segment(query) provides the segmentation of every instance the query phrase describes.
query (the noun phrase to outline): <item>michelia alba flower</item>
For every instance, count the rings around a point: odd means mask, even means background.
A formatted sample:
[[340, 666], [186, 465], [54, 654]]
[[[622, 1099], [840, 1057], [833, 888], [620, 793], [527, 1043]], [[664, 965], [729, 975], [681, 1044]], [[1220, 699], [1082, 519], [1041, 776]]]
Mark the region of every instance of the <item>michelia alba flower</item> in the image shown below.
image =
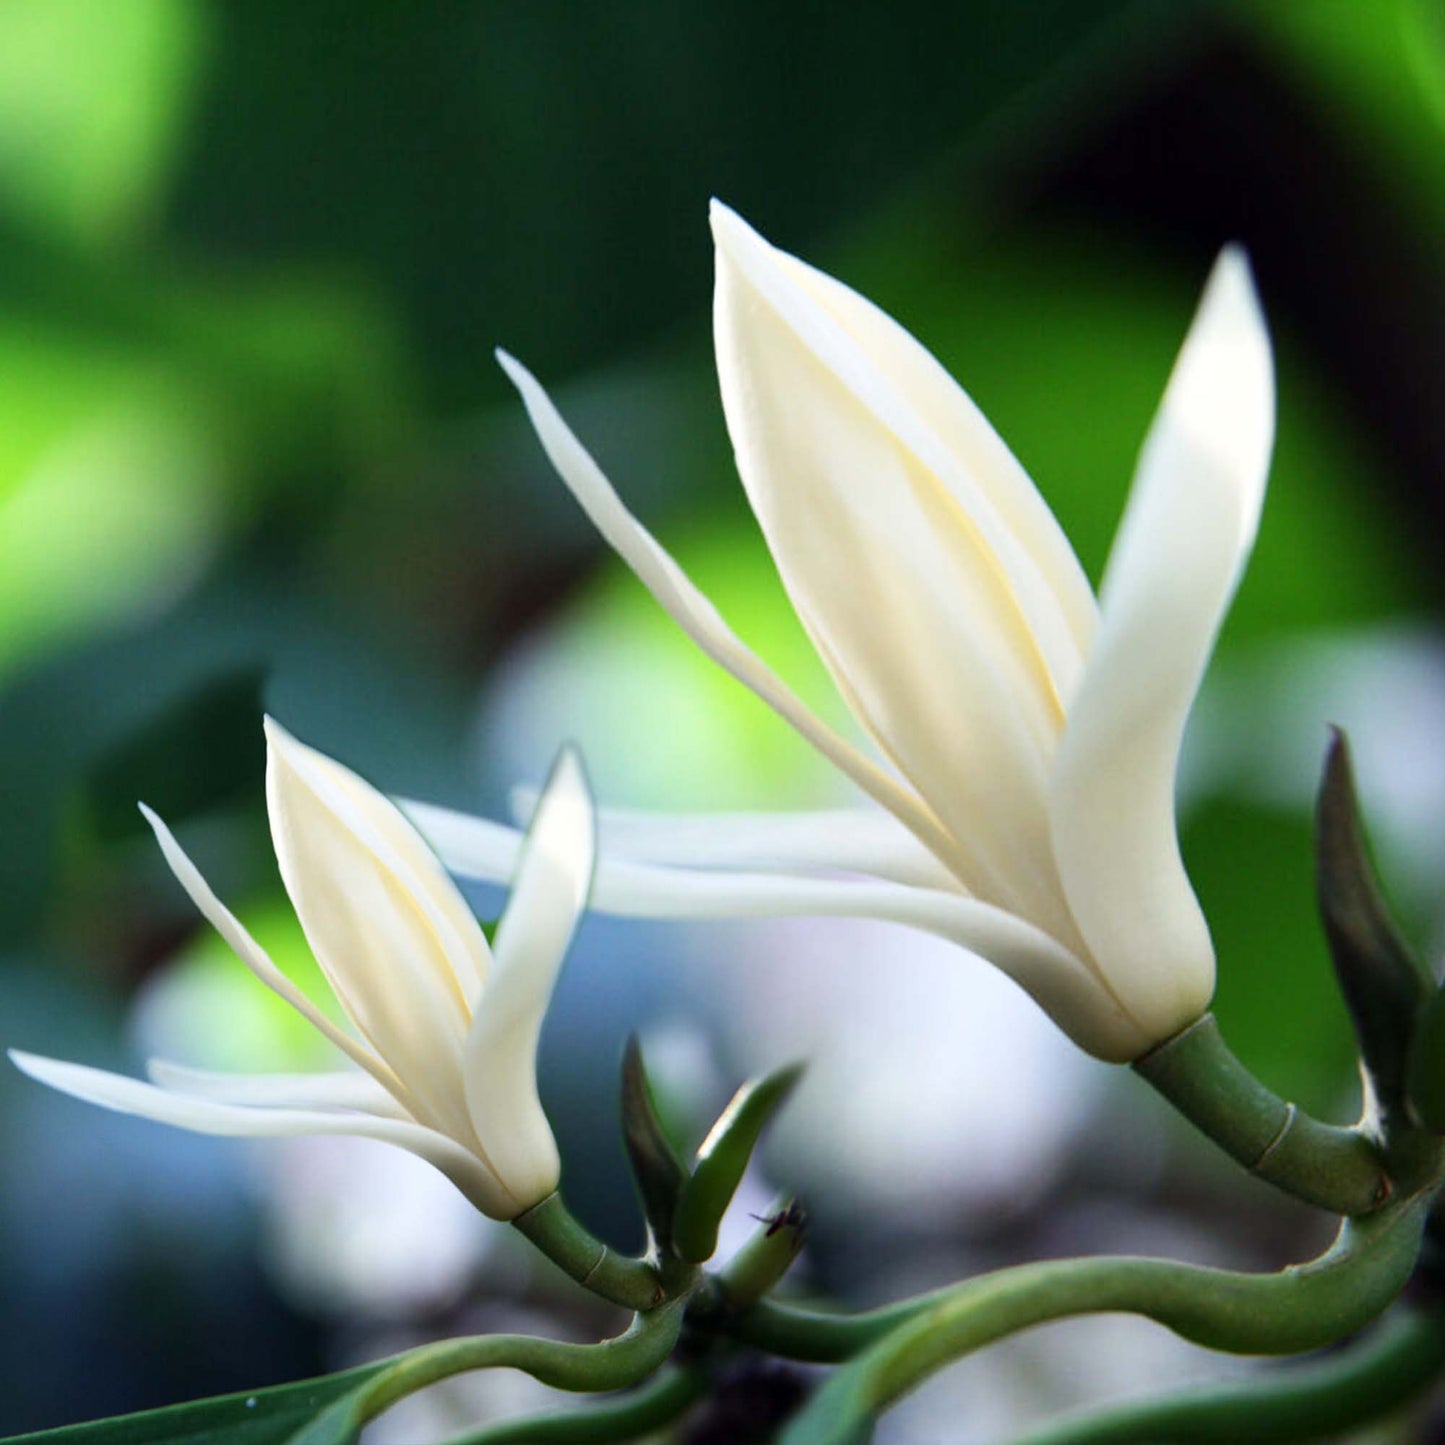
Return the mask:
[[150, 1083], [12, 1050], [11, 1059], [30, 1076], [86, 1101], [203, 1133], [244, 1136], [357, 1135], [403, 1146], [440, 1169], [484, 1214], [510, 1220], [553, 1193], [560, 1177], [558, 1150], [537, 1095], [535, 1067], [539, 1030], [557, 974], [587, 896], [595, 855], [594, 814], [579, 760], [564, 750], [544, 791], [516, 864], [514, 887], [491, 946], [443, 866], [394, 805], [349, 769], [301, 743], [268, 718], [267, 803], [280, 873], [305, 935], [354, 1032], [338, 1027], [286, 977], [213, 893], [160, 818], [143, 807], [167, 861], [194, 903], [256, 976], [324, 1034], [359, 1069], [333, 1073], [282, 1075], [217, 1074], [153, 1060]]
[[[792, 603], [847, 706], [882, 758], [868, 757], [817, 717], [740, 639], [624, 505], [531, 374], [501, 355], [553, 465], [608, 541], [696, 643], [780, 714], [879, 805], [875, 811], [698, 819], [605, 817], [593, 907], [648, 916], [849, 914], [900, 921], [946, 936], [1009, 973], [1086, 1049], [1107, 1060], [1131, 1060], [1199, 1017], [1212, 999], [1215, 960], [1208, 929], [1182, 863], [1175, 828], [1175, 769], [1185, 721], [1256, 532], [1273, 438], [1271, 350], [1245, 258], [1232, 248], [1219, 257], [1143, 448], [1133, 489], [1097, 601], [1067, 539], [1023, 469], [966, 394], [915, 339], [860, 295], [767, 243], [733, 212], [715, 202], [715, 341], [722, 398], [740, 476]], [[455, 871], [500, 879], [514, 863], [518, 835], [497, 825], [413, 805], [410, 813]]]

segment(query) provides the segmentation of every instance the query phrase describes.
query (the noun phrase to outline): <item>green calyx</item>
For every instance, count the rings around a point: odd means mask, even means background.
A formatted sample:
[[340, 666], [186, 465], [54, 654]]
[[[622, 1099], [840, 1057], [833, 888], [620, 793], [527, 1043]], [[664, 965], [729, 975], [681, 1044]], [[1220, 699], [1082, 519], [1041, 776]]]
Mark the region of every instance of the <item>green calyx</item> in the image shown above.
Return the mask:
[[673, 1223], [674, 1245], [681, 1258], [696, 1263], [706, 1261], [716, 1249], [719, 1225], [753, 1154], [765, 1126], [795, 1086], [802, 1072], [802, 1065], [792, 1065], [741, 1086], [699, 1147], [692, 1172], [680, 1188]]
[[[1391, 1128], [1410, 1112], [1406, 1096], [1414, 1094], [1415, 1059], [1422, 1050], [1417, 1034], [1435, 984], [1394, 921], [1372, 868], [1362, 822], [1347, 738], [1334, 729], [1326, 755], [1316, 807], [1316, 887], [1319, 910], [1334, 969], [1385, 1124]], [[1440, 1091], [1445, 1094], [1445, 1068], [1440, 1069]], [[1436, 1047], [1428, 1057], [1445, 1059]]]

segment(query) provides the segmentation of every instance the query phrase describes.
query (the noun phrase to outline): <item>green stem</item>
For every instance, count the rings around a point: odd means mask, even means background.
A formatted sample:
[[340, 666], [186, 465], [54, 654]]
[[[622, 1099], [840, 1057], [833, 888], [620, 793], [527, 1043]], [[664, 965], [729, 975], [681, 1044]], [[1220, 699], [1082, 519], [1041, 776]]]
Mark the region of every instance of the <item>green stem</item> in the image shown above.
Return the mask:
[[647, 1261], [618, 1254], [598, 1239], [571, 1215], [556, 1191], [529, 1210], [511, 1220], [513, 1225], [567, 1274], [593, 1292], [629, 1310], [644, 1311], [657, 1307], [667, 1295], [657, 1271]]
[[1362, 1215], [1381, 1206], [1393, 1191], [1378, 1149], [1360, 1130], [1325, 1124], [1269, 1090], [1240, 1062], [1223, 1039], [1212, 1014], [1207, 1014], [1136, 1061], [1132, 1067], [1199, 1129], [1256, 1176], [1305, 1201], [1341, 1215]]
[[872, 1310], [846, 1313], [810, 1309], [763, 1298], [736, 1316], [701, 1314], [698, 1321], [703, 1327], [715, 1329], [737, 1342], [788, 1359], [812, 1363], [838, 1363], [846, 1360], [948, 1296], [947, 1288]]
[[1111, 1407], [1031, 1433], [1018, 1445], [1155, 1445], [1159, 1442], [1209, 1442], [1223, 1440], [1251, 1445], [1302, 1445], [1308, 1441], [1330, 1440], [1402, 1410], [1445, 1370], [1445, 1317], [1404, 1309], [1357, 1347], [1308, 1364], [1270, 1372], [1252, 1380]]
[[1086, 1313], [1125, 1312], [1145, 1315], [1195, 1343], [1236, 1354], [1290, 1354], [1316, 1349], [1362, 1327], [1386, 1308], [1406, 1282], [1417, 1259], [1427, 1203], [1413, 1197], [1363, 1219], [1346, 1221], [1333, 1247], [1314, 1261], [1269, 1275], [1238, 1273], [1156, 1259], [1111, 1257], [1043, 1262], [1004, 1270], [943, 1290], [836, 1372], [781, 1440], [787, 1445], [828, 1445], [862, 1439], [875, 1414], [940, 1368], [1004, 1336], [1045, 1321]]
[[632, 1440], [674, 1422], [707, 1391], [709, 1376], [702, 1369], [669, 1370], [621, 1398], [578, 1411], [556, 1411], [521, 1419], [507, 1420], [455, 1438], [447, 1445], [605, 1445], [609, 1442]]
[[364, 1425], [400, 1399], [451, 1375], [482, 1368], [507, 1367], [522, 1370], [552, 1388], [578, 1392], [604, 1392], [628, 1387], [655, 1371], [670, 1355], [680, 1332], [685, 1302], [679, 1298], [647, 1316], [637, 1316], [624, 1334], [587, 1346], [520, 1335], [485, 1335], [436, 1342], [399, 1355], [354, 1391], [333, 1404], [288, 1440], [287, 1445], [350, 1445]]

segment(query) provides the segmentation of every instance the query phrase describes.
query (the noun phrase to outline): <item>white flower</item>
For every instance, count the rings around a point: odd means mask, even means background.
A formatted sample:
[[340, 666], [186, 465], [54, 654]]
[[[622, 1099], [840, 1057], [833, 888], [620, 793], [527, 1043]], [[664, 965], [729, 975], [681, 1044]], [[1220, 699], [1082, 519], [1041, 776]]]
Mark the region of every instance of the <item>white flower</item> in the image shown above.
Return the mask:
[[[1108, 1060], [1130, 1060], [1201, 1015], [1213, 995], [1214, 949], [1177, 848], [1173, 792], [1180, 739], [1198, 684], [1255, 536], [1274, 431], [1270, 348], [1245, 258], [1227, 249], [1216, 264], [1148, 438], [1097, 604], [1073, 550], [1027, 475], [964, 392], [910, 334], [849, 288], [770, 246], [731, 211], [714, 203], [716, 364], [739, 473], [793, 605], [846, 703], [885, 759], [875, 763], [821, 721], [742, 642], [622, 503], [530, 373], [501, 354], [552, 462], [605, 537], [701, 648], [756, 692], [880, 805], [882, 812], [695, 820], [606, 818], [594, 907], [648, 916], [832, 913], [895, 919], [947, 936], [1011, 974], [1084, 1048]], [[506, 877], [516, 838], [495, 825], [417, 807], [411, 813], [456, 871]]]
[[161, 820], [143, 807], [168, 862], [191, 899], [259, 979], [293, 1006], [359, 1067], [359, 1071], [290, 1075], [217, 1074], [153, 1060], [150, 1083], [12, 1050], [12, 1061], [40, 1082], [105, 1107], [213, 1135], [276, 1136], [334, 1133], [364, 1136], [403, 1146], [439, 1168], [488, 1216], [509, 1220], [554, 1192], [560, 1174], [557, 1148], [537, 1095], [535, 1065], [539, 1030], [557, 974], [587, 896], [596, 852], [592, 804], [578, 758], [565, 750], [540, 801], [516, 866], [513, 890], [491, 948], [455, 884], [415, 830], [386, 798], [345, 767], [299, 742], [268, 718], [267, 801], [279, 870], [309, 943], [355, 1033], [336, 1026], [285, 976], [214, 894]]

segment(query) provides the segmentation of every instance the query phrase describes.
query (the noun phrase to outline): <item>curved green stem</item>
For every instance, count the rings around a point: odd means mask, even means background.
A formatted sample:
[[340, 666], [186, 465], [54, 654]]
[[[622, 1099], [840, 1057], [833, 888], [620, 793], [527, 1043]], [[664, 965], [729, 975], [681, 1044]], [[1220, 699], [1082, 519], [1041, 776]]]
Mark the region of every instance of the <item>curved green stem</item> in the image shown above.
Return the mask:
[[739, 1343], [788, 1359], [811, 1363], [837, 1363], [847, 1360], [947, 1296], [952, 1286], [887, 1306], [855, 1313], [843, 1313], [800, 1307], [765, 1298], [734, 1316], [721, 1309], [716, 1314], [700, 1313], [697, 1323], [725, 1334]]
[[684, 1300], [676, 1300], [650, 1314], [637, 1316], [623, 1334], [593, 1345], [567, 1343], [531, 1336], [487, 1335], [447, 1340], [414, 1349], [396, 1357], [359, 1387], [336, 1402], [290, 1438], [286, 1445], [351, 1445], [362, 1426], [402, 1398], [451, 1375], [482, 1368], [507, 1367], [521, 1370], [553, 1388], [579, 1392], [602, 1392], [626, 1388], [652, 1373], [665, 1361], [676, 1343], [683, 1318]]
[[707, 1391], [709, 1376], [703, 1369], [669, 1370], [619, 1399], [576, 1411], [556, 1411], [521, 1419], [507, 1420], [455, 1438], [447, 1445], [606, 1445], [610, 1442], [632, 1440], [674, 1422]]
[[1157, 1445], [1157, 1441], [1204, 1442], [1227, 1440], [1245, 1445], [1302, 1445], [1308, 1441], [1334, 1440], [1342, 1434], [1398, 1412], [1419, 1395], [1445, 1370], [1445, 1316], [1404, 1309], [1358, 1346], [1319, 1361], [1271, 1372], [1253, 1380], [1115, 1406], [1047, 1427], [1022, 1439], [1017, 1445]]
[[648, 1261], [617, 1254], [597, 1238], [569, 1213], [559, 1193], [555, 1192], [510, 1222], [567, 1274], [593, 1292], [625, 1308], [644, 1312], [660, 1305], [667, 1293], [659, 1274]]
[[1361, 1215], [1378, 1208], [1393, 1191], [1379, 1149], [1359, 1130], [1324, 1123], [1270, 1091], [1237, 1058], [1222, 1037], [1213, 1015], [1207, 1013], [1192, 1025], [1135, 1061], [1132, 1067], [1190, 1121], [1254, 1175], [1307, 1202], [1342, 1215]]
[[785, 1445], [824, 1445], [861, 1439], [877, 1413], [943, 1366], [1006, 1335], [1046, 1321], [1084, 1313], [1123, 1312], [1141, 1314], [1206, 1347], [1235, 1353], [1288, 1354], [1316, 1349], [1362, 1327], [1387, 1307], [1408, 1279], [1418, 1255], [1427, 1202], [1414, 1197], [1364, 1219], [1347, 1221], [1333, 1246], [1316, 1260], [1269, 1275], [1239, 1273], [1155, 1259], [1111, 1257], [1043, 1262], [1001, 1271], [946, 1289], [871, 1344], [835, 1374], [781, 1438]]

